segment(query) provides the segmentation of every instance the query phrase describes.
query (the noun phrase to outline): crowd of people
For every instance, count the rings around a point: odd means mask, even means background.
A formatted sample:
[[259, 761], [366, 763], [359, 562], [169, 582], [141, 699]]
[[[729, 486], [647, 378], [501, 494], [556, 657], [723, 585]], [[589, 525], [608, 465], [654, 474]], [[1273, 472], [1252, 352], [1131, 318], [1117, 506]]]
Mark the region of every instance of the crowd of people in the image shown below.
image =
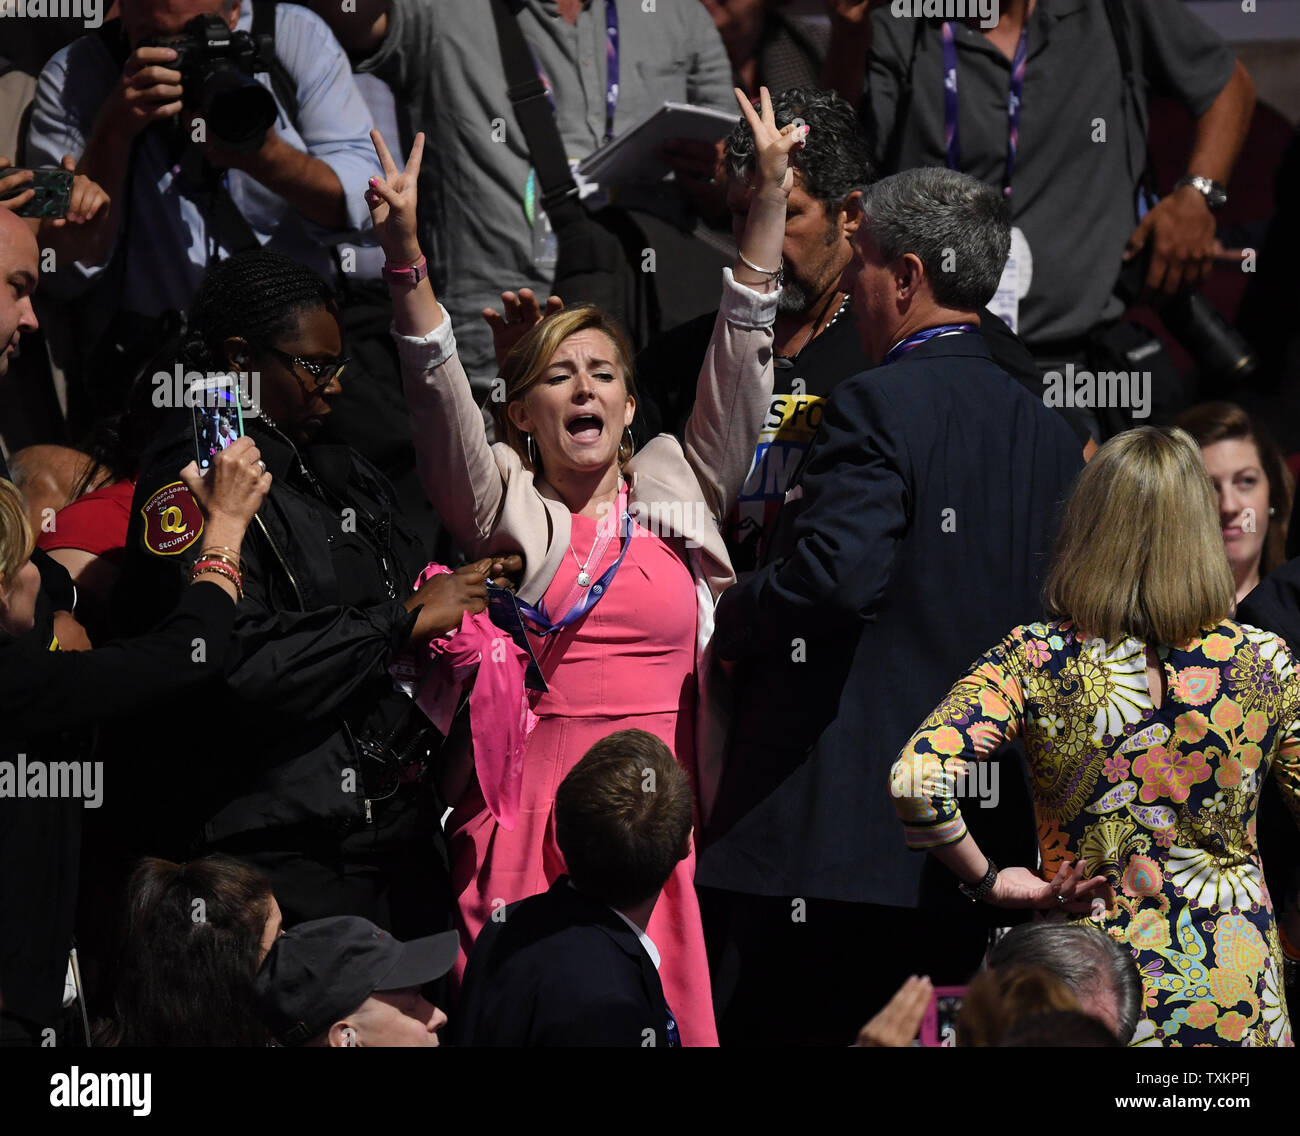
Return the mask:
[[[22, 411], [0, 430], [0, 1044], [123, 1046], [697, 1046], [770, 1044], [774, 998], [784, 1045], [1291, 1045], [1300, 931], [1300, 568], [1292, 466], [1267, 428], [1265, 393], [1300, 377], [1282, 370], [1237, 388], [1204, 357], [1187, 373], [1129, 307], [1169, 312], [1237, 258], [1216, 227], [1255, 107], [1250, 75], [1184, 0], [1004, 0], [994, 19], [897, 16], [883, 0], [825, 0], [829, 22], [813, 33], [779, 0], [356, 0], [117, 0], [97, 30], [55, 22], [17, 49], [0, 108], [22, 123], [0, 161], [0, 393]], [[613, 185], [571, 168], [668, 102], [704, 107], [693, 137], [660, 139]], [[1183, 178], [1155, 186], [1147, 139], [1154, 94], [1180, 101], [1196, 124]], [[28, 217], [42, 166], [71, 181], [65, 208]]]

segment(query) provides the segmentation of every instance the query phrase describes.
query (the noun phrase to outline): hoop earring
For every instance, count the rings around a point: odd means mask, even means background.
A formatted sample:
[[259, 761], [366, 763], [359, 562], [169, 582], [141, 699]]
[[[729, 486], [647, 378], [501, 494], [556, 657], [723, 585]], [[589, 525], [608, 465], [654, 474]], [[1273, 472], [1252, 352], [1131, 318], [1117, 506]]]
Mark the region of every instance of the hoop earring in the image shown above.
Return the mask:
[[[621, 460], [629, 462], [636, 452], [634, 439], [630, 431], [630, 427], [625, 426], [624, 433], [627, 439], [626, 443], [628, 452], [626, 457]], [[620, 445], [620, 450], [623, 448]]]
[[533, 440], [531, 434], [525, 434], [526, 450], [528, 460], [533, 469], [536, 470], [537, 466]]

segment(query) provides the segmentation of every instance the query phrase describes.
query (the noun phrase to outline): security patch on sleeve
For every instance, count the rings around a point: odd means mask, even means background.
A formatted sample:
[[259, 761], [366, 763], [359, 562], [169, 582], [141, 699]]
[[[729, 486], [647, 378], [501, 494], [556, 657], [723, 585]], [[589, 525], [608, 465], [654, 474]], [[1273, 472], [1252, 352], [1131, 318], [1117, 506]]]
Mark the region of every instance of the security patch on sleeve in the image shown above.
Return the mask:
[[162, 487], [150, 497], [141, 509], [145, 525], [142, 538], [145, 548], [156, 555], [170, 556], [180, 554], [198, 539], [205, 527], [202, 514], [197, 503], [183, 482], [177, 481]]

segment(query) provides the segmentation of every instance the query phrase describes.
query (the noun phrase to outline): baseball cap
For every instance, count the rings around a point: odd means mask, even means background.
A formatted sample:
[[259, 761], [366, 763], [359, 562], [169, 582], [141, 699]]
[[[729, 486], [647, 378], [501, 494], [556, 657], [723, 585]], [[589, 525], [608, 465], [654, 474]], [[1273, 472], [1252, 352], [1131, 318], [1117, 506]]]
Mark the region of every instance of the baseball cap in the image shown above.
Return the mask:
[[263, 963], [254, 983], [264, 1022], [281, 1046], [297, 1046], [325, 1032], [333, 1023], [357, 1009], [372, 993], [421, 986], [444, 976], [455, 963], [459, 948], [458, 933], [450, 931], [404, 943], [363, 917], [343, 916], [303, 922], [279, 936]]

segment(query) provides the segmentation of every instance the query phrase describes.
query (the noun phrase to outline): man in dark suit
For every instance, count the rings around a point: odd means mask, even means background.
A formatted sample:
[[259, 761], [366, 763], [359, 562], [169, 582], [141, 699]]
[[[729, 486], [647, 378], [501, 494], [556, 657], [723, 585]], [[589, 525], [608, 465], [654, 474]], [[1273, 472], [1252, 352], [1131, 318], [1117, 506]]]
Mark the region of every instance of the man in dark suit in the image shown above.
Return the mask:
[[[727, 761], [697, 870], [723, 1045], [757, 1037], [775, 996], [783, 1006], [783, 1031], [797, 1043], [845, 1044], [909, 974], [929, 974], [937, 984], [965, 981], [978, 964], [986, 935], [970, 904], [921, 857], [902, 850], [888, 788], [888, 770], [907, 739], [984, 645], [1039, 614], [1040, 575], [1046, 564], [1055, 510], [1082, 464], [1078, 443], [1064, 421], [994, 363], [978, 330], [979, 311], [992, 296], [1009, 248], [1009, 228], [1000, 196], [966, 175], [933, 167], [897, 174], [866, 188], [853, 260], [843, 276], [867, 356], [882, 365], [839, 384], [826, 402], [822, 423], [779, 513], [766, 565], [723, 595], [717, 608], [714, 650], [736, 666], [737, 697]], [[989, 778], [975, 786], [984, 806], [997, 803], [999, 783]]]
[[483, 927], [469, 958], [455, 1022], [460, 1044], [484, 1046], [678, 1046], [678, 1031], [658, 978], [659, 952], [644, 932], [665, 881], [690, 848], [693, 806], [688, 777], [661, 740], [637, 729], [612, 734], [591, 748], [560, 784], [556, 804], [557, 839], [570, 871], [545, 892], [509, 906]]

